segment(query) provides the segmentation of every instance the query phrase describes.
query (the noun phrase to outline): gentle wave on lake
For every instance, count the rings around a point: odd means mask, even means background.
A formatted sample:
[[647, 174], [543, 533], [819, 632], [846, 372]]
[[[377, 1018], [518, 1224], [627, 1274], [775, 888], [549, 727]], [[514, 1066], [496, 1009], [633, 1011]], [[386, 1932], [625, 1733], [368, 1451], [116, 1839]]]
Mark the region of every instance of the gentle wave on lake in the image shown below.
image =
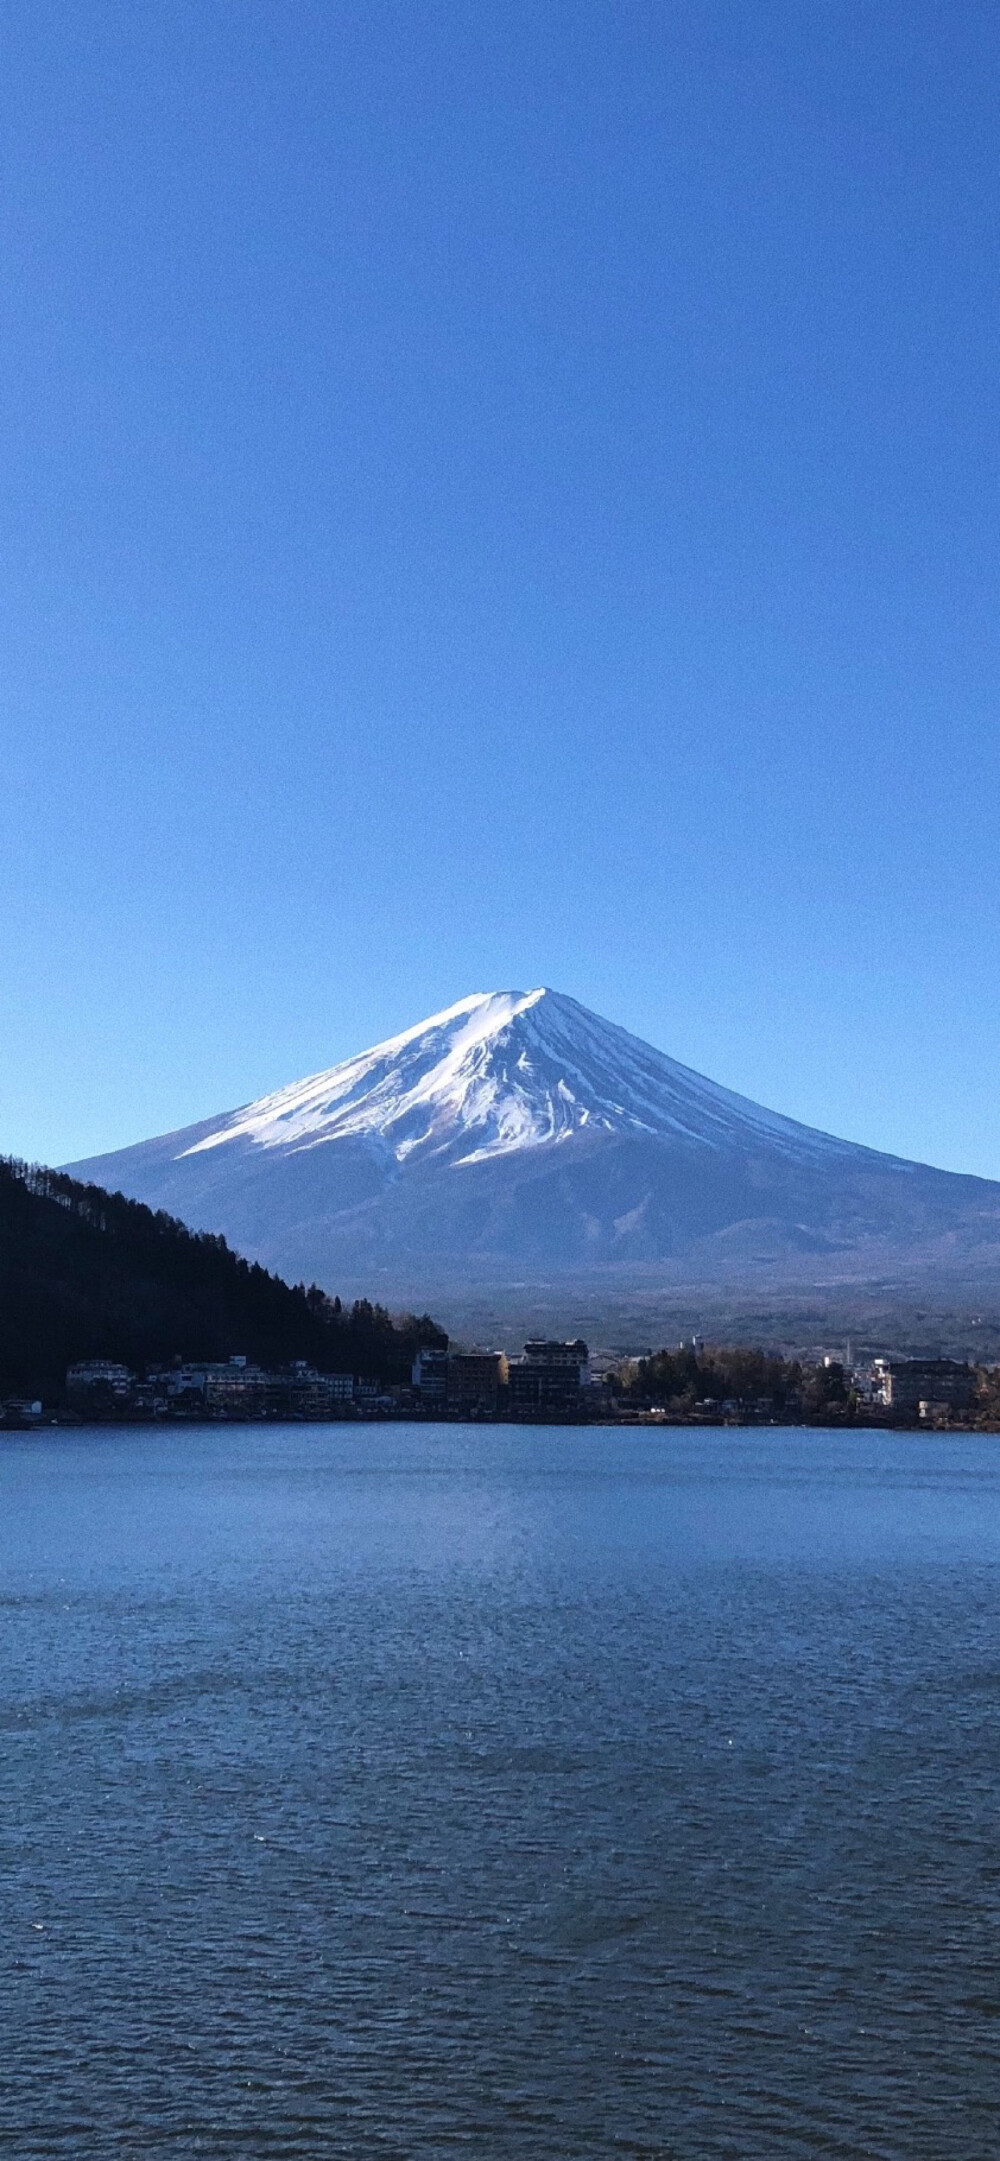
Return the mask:
[[768, 2161], [873, 2155], [884, 2161], [977, 2161], [997, 2152], [1000, 1439], [925, 1435], [385, 1426], [81, 1431], [0, 1441], [0, 1804], [4, 2040], [0, 2056], [0, 2147], [11, 2160], [139, 2155], [416, 2161], [468, 2153], [498, 2161]]

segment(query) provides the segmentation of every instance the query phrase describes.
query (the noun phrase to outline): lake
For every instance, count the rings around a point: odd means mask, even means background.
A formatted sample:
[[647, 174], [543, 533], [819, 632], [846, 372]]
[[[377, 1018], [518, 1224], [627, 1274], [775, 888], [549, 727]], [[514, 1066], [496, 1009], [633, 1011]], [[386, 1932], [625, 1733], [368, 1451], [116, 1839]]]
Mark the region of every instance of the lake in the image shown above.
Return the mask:
[[1000, 1439], [750, 1430], [543, 1429], [390, 1425], [63, 1431], [0, 1440], [0, 1882], [3, 1956], [0, 2143], [5, 2156], [377, 2157], [487, 2156], [489, 2161], [778, 2161], [825, 2156], [971, 2161], [996, 2154], [1000, 2025]]

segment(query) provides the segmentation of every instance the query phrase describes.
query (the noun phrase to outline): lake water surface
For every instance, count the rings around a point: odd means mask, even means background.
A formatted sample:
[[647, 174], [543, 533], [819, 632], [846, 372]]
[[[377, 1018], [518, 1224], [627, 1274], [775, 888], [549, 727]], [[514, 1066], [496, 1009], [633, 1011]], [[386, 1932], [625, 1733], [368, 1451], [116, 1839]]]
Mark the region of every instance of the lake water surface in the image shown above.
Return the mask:
[[0, 2148], [7, 2157], [484, 2157], [489, 2161], [779, 2161], [818, 2156], [973, 2161], [1000, 2153], [1000, 1634], [1000, 1439], [906, 1435], [386, 1426], [86, 1431], [0, 1441]]

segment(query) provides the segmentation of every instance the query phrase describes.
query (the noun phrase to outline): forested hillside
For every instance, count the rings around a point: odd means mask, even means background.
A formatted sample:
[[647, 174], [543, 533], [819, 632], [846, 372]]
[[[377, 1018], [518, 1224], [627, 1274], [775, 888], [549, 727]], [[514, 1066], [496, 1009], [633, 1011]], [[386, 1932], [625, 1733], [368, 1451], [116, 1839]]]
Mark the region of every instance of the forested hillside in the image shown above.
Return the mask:
[[98, 1357], [117, 1359], [135, 1369], [173, 1359], [226, 1358], [239, 1353], [266, 1366], [304, 1358], [323, 1370], [373, 1375], [387, 1381], [407, 1376], [417, 1343], [447, 1340], [428, 1317], [393, 1322], [386, 1310], [363, 1301], [346, 1310], [316, 1287], [293, 1287], [235, 1254], [220, 1236], [193, 1232], [169, 1215], [54, 1171], [0, 1157], [0, 1389], [56, 1391], [73, 1360]]

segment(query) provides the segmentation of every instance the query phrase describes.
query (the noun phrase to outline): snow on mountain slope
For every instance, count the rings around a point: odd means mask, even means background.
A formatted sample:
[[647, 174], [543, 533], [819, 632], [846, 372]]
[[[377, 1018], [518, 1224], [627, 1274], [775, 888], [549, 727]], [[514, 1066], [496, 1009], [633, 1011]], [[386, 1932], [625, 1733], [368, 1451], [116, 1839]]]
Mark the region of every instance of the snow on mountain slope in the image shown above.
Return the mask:
[[976, 1268], [1000, 1282], [1000, 1186], [903, 1161], [814, 1131], [720, 1087], [559, 993], [536, 990], [473, 995], [356, 1057], [220, 1117], [68, 1168], [227, 1238], [240, 1250], [289, 1276], [392, 1299], [428, 1298], [435, 1283], [565, 1281], [583, 1272], [655, 1269], [659, 1282], [809, 1280]]
[[399, 1164], [444, 1154], [456, 1165], [469, 1164], [566, 1139], [584, 1130], [670, 1136], [713, 1148], [765, 1141], [783, 1153], [813, 1159], [828, 1152], [851, 1153], [850, 1145], [814, 1132], [715, 1085], [565, 996], [538, 989], [473, 995], [351, 1060], [264, 1097], [227, 1118], [183, 1152], [200, 1155], [239, 1140], [267, 1149], [300, 1150], [352, 1137], [378, 1139], [389, 1148]]

